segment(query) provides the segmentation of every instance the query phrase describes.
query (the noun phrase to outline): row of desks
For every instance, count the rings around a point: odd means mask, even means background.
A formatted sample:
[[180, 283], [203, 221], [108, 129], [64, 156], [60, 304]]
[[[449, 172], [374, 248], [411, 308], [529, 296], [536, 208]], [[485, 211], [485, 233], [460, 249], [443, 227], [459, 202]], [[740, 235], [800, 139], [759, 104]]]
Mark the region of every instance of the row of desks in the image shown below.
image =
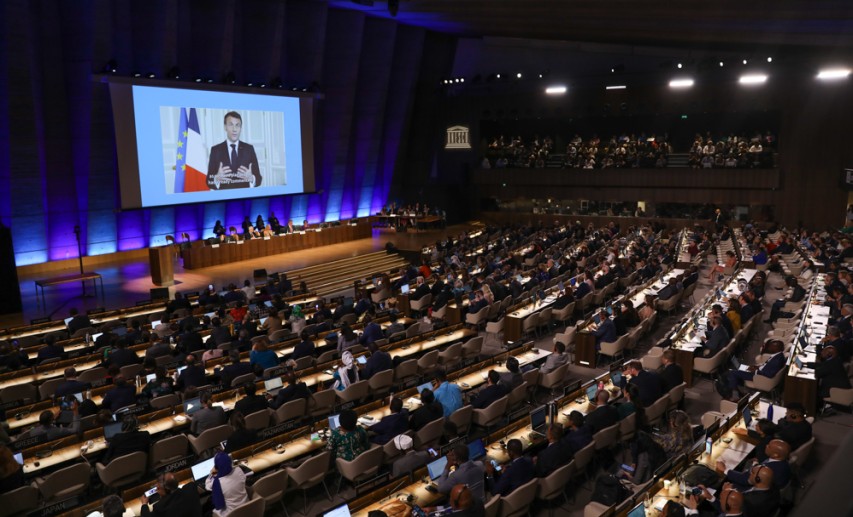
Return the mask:
[[[265, 472], [298, 461], [310, 454], [325, 448], [326, 443], [317, 432], [327, 427], [325, 421], [311, 426], [303, 427], [260, 441], [252, 446], [233, 453], [232, 457], [248, 467], [259, 476]], [[547, 352], [537, 350], [530, 345], [511, 351], [449, 376], [451, 381], [459, 385], [463, 392], [469, 393], [485, 382], [483, 378], [491, 368], [501, 372], [505, 371], [505, 359], [510, 355], [517, 357], [522, 365], [540, 361], [547, 357]], [[355, 409], [359, 415], [359, 424], [365, 426], [370, 422], [377, 422], [391, 413], [386, 401], [375, 401], [367, 405]], [[125, 516], [141, 516], [141, 495], [154, 482], [149, 482], [125, 491], [122, 495], [127, 509]], [[187, 424], [180, 414], [172, 415], [168, 409], [168, 414], [157, 415], [156, 421], [150, 421], [144, 429], [149, 431], [175, 429]], [[81, 517], [99, 508], [100, 500], [67, 513], [68, 516]], [[60, 454], [75, 456], [79, 454], [79, 444], [75, 444], [65, 449], [54, 451], [54, 455]], [[181, 484], [191, 481], [191, 473], [187, 468], [174, 473]], [[101, 438], [96, 438], [86, 454], [103, 450], [106, 446]], [[407, 400], [407, 405], [414, 409], [416, 404], [409, 399], [415, 394], [416, 387], [399, 394]], [[225, 409], [233, 408], [233, 401], [221, 403]], [[502, 365], [495, 365], [499, 357]], [[277, 450], [274, 445], [282, 445]]]

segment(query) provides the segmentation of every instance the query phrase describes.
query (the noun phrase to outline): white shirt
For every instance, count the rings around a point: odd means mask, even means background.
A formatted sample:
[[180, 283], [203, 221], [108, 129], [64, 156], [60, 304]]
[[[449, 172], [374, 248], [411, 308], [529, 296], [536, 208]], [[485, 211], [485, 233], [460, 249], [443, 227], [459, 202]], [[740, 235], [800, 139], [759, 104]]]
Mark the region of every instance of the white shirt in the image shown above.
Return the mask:
[[[214, 510], [213, 514], [217, 517], [225, 517], [232, 511], [239, 506], [247, 502], [248, 498], [246, 490], [246, 477], [243, 471], [238, 467], [234, 467], [231, 473], [226, 476], [219, 478], [221, 487], [225, 500], [226, 508], [223, 510]], [[205, 483], [206, 489], [212, 491], [215, 476], [208, 476]]]

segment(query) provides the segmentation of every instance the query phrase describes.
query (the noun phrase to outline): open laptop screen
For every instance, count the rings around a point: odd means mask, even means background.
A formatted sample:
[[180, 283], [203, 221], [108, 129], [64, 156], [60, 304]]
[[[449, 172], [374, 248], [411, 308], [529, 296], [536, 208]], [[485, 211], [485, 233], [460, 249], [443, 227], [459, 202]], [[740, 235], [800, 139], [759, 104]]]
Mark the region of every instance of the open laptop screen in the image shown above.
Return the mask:
[[428, 464], [428, 470], [431, 480], [434, 480], [441, 476], [444, 470], [447, 463], [447, 459], [445, 455], [432, 462]]
[[211, 458], [196, 464], [191, 467], [192, 474], [195, 481], [201, 481], [205, 479], [210, 473], [214, 465], [214, 461], [215, 457], [211, 457]]

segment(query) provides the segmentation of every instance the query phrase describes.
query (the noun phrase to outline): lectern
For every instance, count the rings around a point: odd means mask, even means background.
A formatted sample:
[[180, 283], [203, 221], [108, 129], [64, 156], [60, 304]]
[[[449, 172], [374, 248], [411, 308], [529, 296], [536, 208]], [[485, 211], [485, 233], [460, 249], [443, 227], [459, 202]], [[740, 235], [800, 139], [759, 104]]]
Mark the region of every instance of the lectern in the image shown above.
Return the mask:
[[164, 286], [174, 285], [173, 248], [172, 244], [167, 246], [153, 247], [149, 248], [149, 264], [152, 280], [155, 285]]

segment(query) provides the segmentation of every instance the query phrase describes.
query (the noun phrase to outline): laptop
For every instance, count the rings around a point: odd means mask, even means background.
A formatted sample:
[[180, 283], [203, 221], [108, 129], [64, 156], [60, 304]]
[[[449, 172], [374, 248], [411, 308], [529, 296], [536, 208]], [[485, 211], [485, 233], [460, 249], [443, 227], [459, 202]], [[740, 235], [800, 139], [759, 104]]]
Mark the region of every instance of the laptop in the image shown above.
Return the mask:
[[200, 397], [197, 397], [184, 401], [183, 405], [185, 414], [187, 415], [191, 415], [198, 411], [202, 407], [200, 401]]
[[128, 330], [129, 329], [125, 326], [121, 326], [113, 328], [111, 332], [115, 334], [117, 336], [123, 336], [127, 334]]
[[122, 422], [110, 422], [105, 424], [103, 428], [104, 438], [108, 441], [112, 439], [115, 435], [121, 432], [122, 426]]
[[264, 305], [268, 308], [272, 308], [273, 306], [273, 305], [272, 301], [268, 300], [265, 300], [267, 301], [264, 301]]
[[440, 477], [444, 471], [445, 467], [447, 463], [447, 456], [443, 456], [428, 464], [427, 466], [430, 479], [434, 481]]
[[594, 383], [593, 384], [589, 386], [586, 390], [587, 397], [590, 402], [595, 402], [595, 398], [598, 391], [598, 385]]
[[425, 390], [431, 390], [432, 388], [432, 384], [431, 382], [427, 382], [417, 387], [417, 393], [421, 393]]
[[157, 326], [161, 324], [161, 320], [155, 320], [151, 321], [151, 328], [153, 329], [157, 327]]
[[623, 376], [620, 370], [613, 370], [610, 374], [611, 381], [613, 385], [617, 387], [621, 387], [622, 386]]
[[329, 426], [330, 431], [333, 431], [338, 428], [340, 424], [339, 425], [340, 414], [335, 414], [337, 415], [333, 415], [328, 418]]
[[410, 286], [407, 284], [403, 284], [401, 287], [401, 294], [408, 294], [410, 290]]
[[734, 356], [732, 356], [731, 359], [732, 364], [734, 365], [737, 370], [742, 371], [746, 371], [749, 369], [748, 365], [743, 364]]
[[565, 288], [565, 286], [563, 282], [561, 280], [558, 284], [558, 290], [559, 292], [563, 292]]
[[282, 379], [279, 377], [273, 377], [264, 381], [265, 389], [269, 394], [275, 396], [283, 385]]
[[599, 313], [596, 313], [593, 318], [594, 323], [597, 325], [601, 323], [601, 319]]
[[64, 322], [66, 326], [73, 320], [73, 317], [69, 317], [64, 319]]
[[196, 464], [191, 467], [191, 471], [193, 476], [194, 481], [200, 485], [203, 486], [206, 479], [214, 466], [214, 462], [215, 456]]
[[16, 453], [13, 456], [15, 460], [19, 465], [23, 465], [24, 462], [23, 458], [23, 454], [20, 452]]
[[186, 366], [181, 366], [176, 369], [176, 372], [179, 377], [183, 371], [188, 367]]
[[646, 517], [646, 510], [644, 502], [641, 502], [638, 504], [628, 512], [627, 517]]
[[574, 288], [577, 282], [576, 278], [571, 278], [570, 281], [570, 285]]
[[349, 508], [347, 504], [343, 505], [335, 508], [323, 514], [323, 517], [351, 517], [351, 513]]
[[752, 417], [751, 412], [749, 407], [745, 407], [742, 411], [743, 418], [744, 424], [747, 429], [751, 428], [752, 421]]
[[476, 439], [468, 444], [469, 460], [477, 460], [487, 455], [486, 447], [483, 439]]
[[92, 334], [90, 337], [90, 342], [95, 343], [99, 337], [100, 338], [103, 334], [104, 333], [95, 333], [97, 334]]
[[261, 326], [265, 324], [265, 321], [269, 318], [265, 317], [259, 320], [259, 323]]
[[812, 370], [806, 366], [806, 364], [801, 360], [799, 356], [795, 356], [794, 361], [798, 369], [803, 373], [810, 373]]
[[533, 432], [539, 435], [543, 435], [545, 429], [546, 419], [546, 406], [542, 406], [530, 412], [530, 416], [531, 426]]
[[362, 355], [357, 357], [356, 360], [359, 364], [364, 365], [367, 363], [367, 359], [366, 356]]

